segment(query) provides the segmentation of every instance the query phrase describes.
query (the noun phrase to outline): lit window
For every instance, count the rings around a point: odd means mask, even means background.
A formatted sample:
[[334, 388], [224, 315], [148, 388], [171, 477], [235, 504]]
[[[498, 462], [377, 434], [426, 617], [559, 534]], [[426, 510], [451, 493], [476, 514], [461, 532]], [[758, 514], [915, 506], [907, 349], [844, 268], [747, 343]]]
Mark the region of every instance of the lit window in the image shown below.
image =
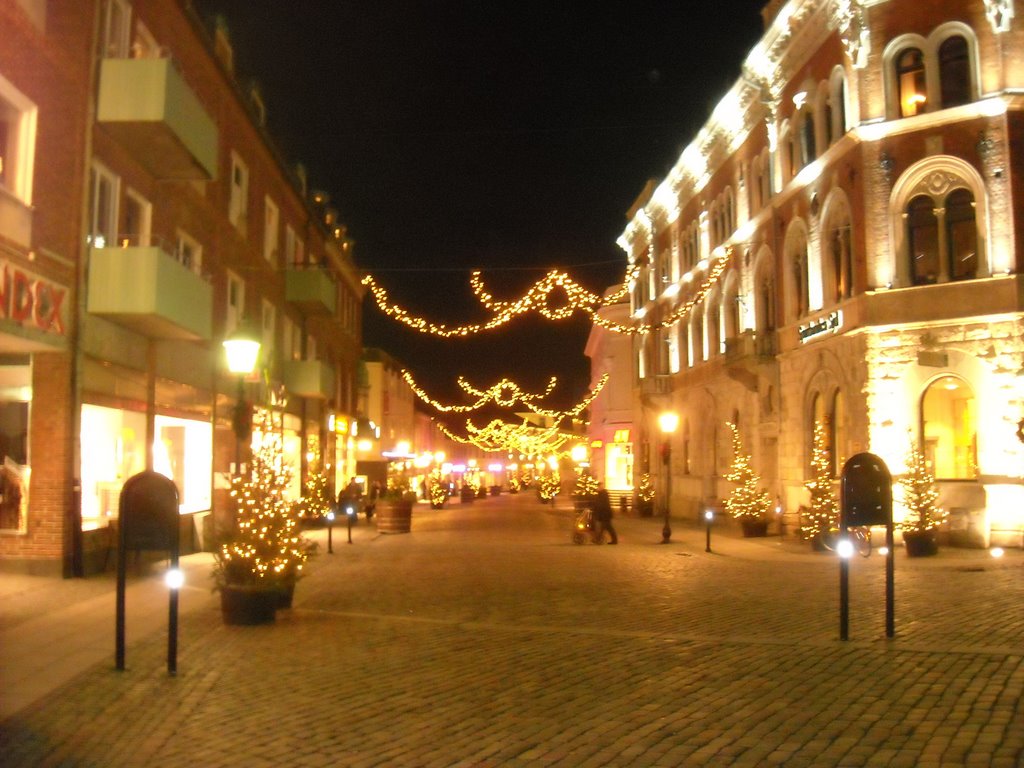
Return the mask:
[[932, 382], [923, 395], [921, 403], [922, 431], [925, 457], [936, 479], [974, 479], [977, 475], [977, 407], [973, 392], [967, 382], [957, 376], [945, 375]]
[[236, 153], [232, 153], [231, 160], [232, 165], [231, 169], [229, 207], [228, 212], [229, 221], [242, 232], [246, 230], [248, 211], [248, 195], [249, 173], [247, 167]]
[[921, 50], [916, 48], [911, 48], [902, 52], [897, 59], [896, 69], [901, 116], [906, 117], [915, 115], [924, 111], [927, 100], [924, 56]]

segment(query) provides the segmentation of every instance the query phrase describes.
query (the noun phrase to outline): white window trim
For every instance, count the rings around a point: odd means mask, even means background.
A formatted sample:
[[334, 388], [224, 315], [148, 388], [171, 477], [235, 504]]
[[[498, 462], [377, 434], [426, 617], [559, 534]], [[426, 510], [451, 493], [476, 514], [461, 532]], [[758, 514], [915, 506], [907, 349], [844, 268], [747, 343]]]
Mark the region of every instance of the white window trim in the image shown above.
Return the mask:
[[38, 107], [8, 80], [0, 74], [0, 107], [4, 102], [15, 113], [16, 119], [12, 120], [15, 136], [9, 139], [12, 145], [13, 167], [10, 174], [11, 181], [6, 185], [0, 185], [0, 189], [5, 189], [27, 206], [32, 206], [35, 150], [38, 118]]
[[[230, 270], [226, 272], [227, 291], [225, 301], [226, 312], [225, 325], [225, 334], [229, 335], [238, 328], [245, 314], [245, 283], [240, 276]], [[238, 288], [238, 306], [231, 304], [231, 286], [235, 284]]]
[[276, 203], [267, 195], [264, 202], [264, 233], [263, 254], [266, 261], [275, 266], [280, 248], [280, 210]]
[[[228, 217], [230, 222], [243, 233], [246, 231], [248, 217], [249, 177], [248, 168], [237, 152], [231, 151], [231, 165], [229, 181]], [[241, 181], [236, 183], [236, 170], [241, 172]]]
[[[101, 163], [94, 161], [92, 165], [92, 183], [90, 209], [89, 213], [90, 221], [90, 236], [95, 247], [113, 247], [117, 244], [120, 200], [120, 178]], [[104, 222], [97, 221], [97, 212], [94, 207], [95, 203], [98, 199], [96, 192], [101, 179], [109, 180], [111, 187], [111, 207], [108, 213], [108, 220]], [[97, 235], [104, 237], [102, 243], [96, 240]]]

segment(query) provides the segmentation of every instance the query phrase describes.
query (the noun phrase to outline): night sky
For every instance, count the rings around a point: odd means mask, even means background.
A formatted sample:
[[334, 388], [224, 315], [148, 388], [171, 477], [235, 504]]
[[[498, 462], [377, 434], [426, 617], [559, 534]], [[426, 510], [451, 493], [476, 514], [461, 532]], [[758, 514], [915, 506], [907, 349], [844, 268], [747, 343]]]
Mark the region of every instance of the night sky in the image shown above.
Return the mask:
[[[398, 303], [438, 324], [459, 325], [487, 319], [469, 289], [469, 271], [479, 268], [497, 299], [516, 300], [552, 267], [563, 269], [596, 293], [622, 278], [626, 254], [614, 243], [626, 225], [625, 214], [650, 178], [661, 180], [739, 74], [742, 61], [760, 36], [762, 0], [729, 0], [700, 4], [695, 0], [504, 0], [406, 0], [344, 1], [193, 0], [202, 18], [223, 14], [230, 30], [239, 82], [258, 81], [268, 112], [268, 128], [287, 159], [306, 165], [311, 188], [327, 191], [354, 241], [357, 266], [375, 275]], [[553, 324], [534, 315], [470, 339], [444, 340], [411, 331], [385, 317], [367, 297], [363, 343], [385, 349], [406, 364], [431, 395], [445, 402], [464, 402], [455, 381], [460, 374], [482, 389], [506, 376], [533, 390], [541, 390], [552, 374], [560, 379], [549, 405], [565, 407], [586, 395], [590, 365], [583, 352], [590, 325], [583, 315]]]

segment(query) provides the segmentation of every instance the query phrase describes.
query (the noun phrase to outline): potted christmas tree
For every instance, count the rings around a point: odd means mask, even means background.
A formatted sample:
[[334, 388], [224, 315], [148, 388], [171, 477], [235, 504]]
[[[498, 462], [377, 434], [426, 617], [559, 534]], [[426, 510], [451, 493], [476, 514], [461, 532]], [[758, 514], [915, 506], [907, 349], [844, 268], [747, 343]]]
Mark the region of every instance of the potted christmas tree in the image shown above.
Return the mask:
[[654, 501], [654, 489], [649, 472], [644, 472], [641, 476], [639, 485], [636, 492], [637, 501], [636, 506], [639, 516], [644, 517], [649, 517], [653, 515]]
[[726, 422], [731, 431], [734, 456], [733, 463], [725, 478], [737, 485], [725, 502], [725, 510], [739, 521], [745, 537], [758, 537], [766, 535], [771, 507], [771, 498], [767, 491], [759, 488], [760, 478], [753, 470], [751, 456], [743, 451], [739, 431], [734, 423]]
[[248, 475], [233, 477], [231, 494], [237, 508], [234, 530], [215, 552], [214, 587], [220, 591], [223, 618], [227, 624], [260, 624], [274, 621], [277, 608], [290, 606], [292, 593], [303, 566], [315, 546], [303, 538], [298, 528], [299, 522], [295, 503], [285, 497], [290, 473], [284, 462], [280, 435], [273, 431], [268, 413], [264, 418], [260, 444], [253, 454]]
[[929, 470], [925, 457], [916, 444], [912, 442], [907, 457], [907, 473], [898, 480], [902, 492], [902, 500], [906, 511], [904, 519], [898, 526], [902, 533], [907, 555], [915, 557], [936, 555], [938, 551], [937, 529], [949, 514], [937, 506], [938, 493], [933, 476]]
[[834, 536], [833, 531], [838, 530], [839, 506], [834, 494], [831, 464], [827, 444], [827, 437], [824, 423], [819, 421], [815, 423], [812, 462], [813, 478], [804, 485], [810, 492], [811, 501], [809, 509], [801, 521], [801, 532], [804, 539], [811, 541], [815, 549], [822, 550], [826, 548], [824, 542], [825, 536]]

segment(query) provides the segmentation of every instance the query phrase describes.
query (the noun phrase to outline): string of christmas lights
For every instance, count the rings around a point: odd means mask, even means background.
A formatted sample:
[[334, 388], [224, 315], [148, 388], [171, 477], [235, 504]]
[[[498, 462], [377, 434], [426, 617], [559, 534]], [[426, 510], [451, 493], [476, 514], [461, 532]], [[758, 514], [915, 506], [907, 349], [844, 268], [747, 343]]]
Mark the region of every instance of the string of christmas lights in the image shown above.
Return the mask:
[[[493, 313], [491, 319], [484, 323], [453, 326], [432, 323], [421, 317], [416, 317], [399, 305], [390, 303], [386, 289], [379, 285], [372, 275], [366, 275], [361, 282], [370, 289], [379, 308], [388, 316], [416, 330], [446, 338], [472, 335], [499, 327], [520, 315], [534, 310], [549, 320], [567, 319], [578, 311], [588, 313], [595, 324], [613, 332], [631, 335], [644, 334], [671, 326], [683, 319], [698, 305], [705, 300], [727, 267], [729, 253], [712, 265], [703, 282], [688, 300], [677, 305], [672, 312], [655, 322], [624, 324], [611, 321], [598, 314], [600, 310], [621, 301], [627, 296], [639, 273], [639, 265], [631, 265], [618, 289], [604, 298], [582, 287], [565, 272], [552, 270], [534, 284], [524, 296], [514, 302], [496, 300], [492, 294], [485, 288], [480, 270], [473, 271], [470, 278], [471, 289], [483, 307]], [[550, 296], [556, 289], [564, 293], [565, 301], [559, 305], [551, 305]]]
[[505, 378], [485, 390], [476, 388], [461, 376], [456, 380], [460, 387], [478, 400], [468, 405], [446, 405], [435, 400], [417, 385], [411, 373], [407, 370], [402, 370], [402, 376], [416, 396], [442, 413], [463, 413], [479, 409], [491, 401], [504, 408], [511, 408], [517, 403], [523, 403], [529, 410], [552, 419], [557, 423], [569, 418], [574, 418], [584, 411], [603, 389], [609, 378], [608, 373], [604, 374], [597, 384], [586, 397], [570, 409], [563, 411], [542, 408], [533, 402], [546, 398], [557, 384], [557, 377], [552, 377], [543, 393], [527, 393], [514, 382]]
[[484, 427], [478, 427], [469, 419], [466, 423], [467, 436], [463, 437], [454, 433], [444, 425], [439, 423], [438, 427], [449, 439], [462, 444], [472, 445], [485, 452], [501, 452], [533, 456], [565, 454], [564, 446], [570, 440], [579, 437], [561, 431], [554, 427], [541, 428], [530, 425], [526, 422], [516, 425], [496, 419]]
[[402, 370], [402, 377], [416, 395], [425, 403], [444, 413], [463, 413], [476, 410], [493, 401], [501, 407], [512, 407], [517, 402], [529, 403], [535, 400], [545, 398], [553, 389], [557, 382], [557, 377], [552, 377], [543, 393], [533, 394], [525, 392], [514, 382], [505, 378], [486, 390], [478, 390], [460, 376], [457, 382], [462, 389], [478, 399], [473, 403], [466, 405], [445, 405], [433, 399], [421, 388], [417, 385], [411, 373], [407, 370]]

